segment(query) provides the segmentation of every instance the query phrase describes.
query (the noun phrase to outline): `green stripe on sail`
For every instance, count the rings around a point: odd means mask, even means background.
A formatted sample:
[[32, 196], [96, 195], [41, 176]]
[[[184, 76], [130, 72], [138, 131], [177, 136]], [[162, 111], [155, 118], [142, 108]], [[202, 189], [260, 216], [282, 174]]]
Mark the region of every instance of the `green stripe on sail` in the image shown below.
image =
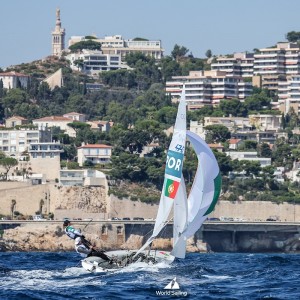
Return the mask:
[[213, 211], [215, 206], [217, 202], [221, 191], [221, 188], [222, 180], [220, 172], [217, 177], [214, 180], [214, 193], [213, 200], [211, 204], [208, 209], [204, 215], [204, 216], [207, 215]]

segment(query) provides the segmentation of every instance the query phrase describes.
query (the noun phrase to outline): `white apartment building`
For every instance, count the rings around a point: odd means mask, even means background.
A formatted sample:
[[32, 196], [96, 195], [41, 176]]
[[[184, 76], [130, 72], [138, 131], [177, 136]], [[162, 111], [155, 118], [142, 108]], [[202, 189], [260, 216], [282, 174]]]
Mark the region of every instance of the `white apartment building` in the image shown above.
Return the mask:
[[[130, 53], [141, 52], [146, 55], [154, 58], [160, 60], [163, 56], [164, 49], [162, 48], [160, 40], [152, 40], [134, 39], [130, 39], [126, 40], [120, 35], [116, 35], [112, 36], [107, 36], [103, 38], [97, 38], [95, 35], [93, 41], [101, 43], [101, 49], [103, 52], [103, 54], [118, 55], [122, 56], [121, 57], [124, 61], [125, 56]], [[69, 46], [79, 42], [87, 40], [84, 36], [72, 36], [69, 41]]]
[[106, 175], [102, 172], [97, 170], [87, 169], [72, 170], [64, 169], [65, 170], [60, 170], [60, 173], [59, 182], [61, 186], [106, 186]]
[[121, 54], [106, 54], [102, 51], [92, 50], [82, 50], [82, 53], [71, 53], [65, 57], [70, 61], [70, 67], [74, 70], [79, 70], [85, 74], [94, 75], [100, 72], [105, 71], [117, 70], [125, 67], [121, 62]]
[[94, 164], [102, 164], [109, 163], [110, 161], [111, 156], [112, 152], [112, 147], [107, 145], [101, 144], [83, 144], [82, 146], [77, 148], [77, 155], [79, 166], [83, 166], [83, 165], [85, 161], [89, 161], [93, 163]]
[[217, 71], [221, 71], [225, 72], [230, 76], [241, 76], [245, 78], [248, 77], [252, 77], [253, 75], [253, 71], [254, 57], [252, 53], [234, 53], [233, 56], [229, 57], [218, 57], [216, 63], [212, 63], [211, 66], [211, 70]]
[[66, 117], [60, 116], [48, 116], [50, 117], [45, 117], [38, 119], [36, 119], [32, 121], [34, 125], [38, 126], [38, 128], [44, 128], [59, 127], [60, 129], [65, 131], [65, 133], [72, 137], [76, 137], [76, 131], [66, 124], [71, 123], [74, 121], [71, 119]]
[[79, 113], [75, 112], [69, 112], [71, 113], [67, 113], [62, 116], [70, 119], [74, 121], [81, 122], [85, 122], [86, 120], [86, 115], [84, 114]]
[[29, 153], [32, 171], [36, 173], [44, 174], [48, 180], [54, 180], [59, 178], [60, 164], [60, 155], [63, 151], [60, 142], [38, 142], [34, 143], [31, 143], [28, 151]]
[[171, 81], [166, 82], [166, 94], [171, 95], [173, 101], [178, 101], [180, 97], [183, 85], [184, 83], [185, 87], [186, 99], [189, 110], [196, 109], [206, 105], [211, 105], [218, 104], [223, 99], [229, 99], [236, 98], [243, 99], [251, 95], [252, 89], [252, 83], [243, 82], [242, 77], [229, 76], [226, 72], [216, 71], [190, 71], [188, 76], [173, 76]]
[[9, 72], [6, 72], [0, 73], [0, 81], [1, 79], [3, 83], [3, 87], [7, 89], [17, 88], [19, 81], [20, 85], [24, 88], [28, 88], [27, 87], [29, 80], [29, 76], [24, 74], [13, 71]]
[[252, 126], [261, 131], [266, 131], [270, 130], [278, 132], [281, 128], [281, 125], [282, 119], [281, 115], [262, 114], [258, 114], [256, 115], [249, 115], [249, 121]]
[[278, 102], [274, 102], [273, 105], [278, 109], [285, 114], [287, 114], [292, 107], [299, 116], [300, 110], [299, 112], [300, 100], [300, 74], [296, 74], [298, 75], [291, 75], [287, 76], [287, 80], [278, 82]]
[[259, 53], [254, 54], [254, 67], [253, 74], [262, 76], [262, 87], [267, 88], [271, 90], [277, 91], [278, 87], [278, 82], [285, 80], [286, 75], [298, 74], [300, 71], [300, 61], [299, 46], [295, 43], [283, 42], [278, 44], [272, 48], [267, 48], [259, 49]]
[[27, 129], [23, 129], [17, 130], [0, 130], [0, 151], [4, 152], [8, 156], [12, 156], [18, 159], [22, 159], [22, 153], [28, 150], [31, 144], [35, 143], [44, 142], [51, 142], [51, 131], [47, 130]]
[[271, 158], [267, 158], [259, 157], [257, 156], [257, 152], [241, 152], [231, 151], [229, 152], [225, 152], [227, 156], [230, 156], [232, 160], [236, 160], [234, 159], [240, 160], [257, 161], [259, 162], [261, 167], [265, 167], [271, 165]]

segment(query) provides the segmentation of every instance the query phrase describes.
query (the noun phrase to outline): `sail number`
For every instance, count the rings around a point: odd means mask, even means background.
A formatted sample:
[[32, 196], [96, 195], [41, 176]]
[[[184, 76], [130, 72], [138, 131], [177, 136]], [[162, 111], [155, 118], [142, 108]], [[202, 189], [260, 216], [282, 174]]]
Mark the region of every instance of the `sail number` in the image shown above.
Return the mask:
[[181, 178], [182, 169], [183, 155], [182, 153], [174, 152], [176, 151], [169, 150], [167, 155], [166, 168], [166, 174], [168, 174], [174, 176], [178, 178]]

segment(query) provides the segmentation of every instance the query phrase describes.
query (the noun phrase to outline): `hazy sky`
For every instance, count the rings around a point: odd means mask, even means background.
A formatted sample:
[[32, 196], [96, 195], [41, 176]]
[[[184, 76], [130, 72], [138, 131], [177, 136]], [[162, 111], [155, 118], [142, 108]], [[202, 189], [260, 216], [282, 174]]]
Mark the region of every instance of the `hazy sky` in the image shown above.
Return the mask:
[[28, 62], [45, 57], [51, 54], [51, 32], [55, 26], [55, 10], [60, 7], [62, 27], [66, 29], [66, 47], [69, 37], [75, 35], [88, 35], [95, 34], [99, 37], [120, 34], [126, 39], [138, 37], [161, 40], [166, 55], [170, 54], [175, 44], [187, 47], [196, 57], [205, 57], [206, 50], [211, 49], [213, 54], [226, 54], [244, 51], [251, 51], [255, 48], [268, 47], [285, 40], [285, 34], [290, 31], [300, 31], [300, 0], [249, 0], [154, 0], [60, 0], [11, 0], [0, 2], [0, 34], [1, 38], [0, 49], [0, 67], [4, 68], [10, 65]]

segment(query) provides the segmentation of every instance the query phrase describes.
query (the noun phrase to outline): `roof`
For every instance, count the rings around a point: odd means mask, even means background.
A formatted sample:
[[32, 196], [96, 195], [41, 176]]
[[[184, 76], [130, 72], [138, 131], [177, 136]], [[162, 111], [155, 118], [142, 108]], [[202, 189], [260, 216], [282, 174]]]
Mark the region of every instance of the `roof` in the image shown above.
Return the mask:
[[71, 115], [85, 115], [80, 113], [74, 112], [70, 112], [65, 114], [62, 116]]
[[9, 72], [6, 72], [0, 73], [0, 77], [3, 76], [9, 76], [24, 77], [29, 77], [29, 75], [27, 75], [13, 71]]
[[209, 144], [207, 145], [211, 148], [223, 148], [225, 147], [221, 144]]
[[112, 148], [112, 146], [101, 144], [88, 144], [78, 147], [78, 149], [85, 148]]
[[236, 144], [240, 142], [242, 140], [240, 139], [230, 139], [229, 142], [229, 144]]
[[49, 122], [54, 121], [65, 121], [69, 123], [73, 121], [69, 118], [61, 116], [46, 116], [48, 117], [44, 117], [39, 119], [32, 120], [35, 121], [51, 121]]
[[7, 120], [14, 119], [23, 120], [27, 120], [27, 119], [20, 116], [12, 116], [12, 117], [5, 119]]

